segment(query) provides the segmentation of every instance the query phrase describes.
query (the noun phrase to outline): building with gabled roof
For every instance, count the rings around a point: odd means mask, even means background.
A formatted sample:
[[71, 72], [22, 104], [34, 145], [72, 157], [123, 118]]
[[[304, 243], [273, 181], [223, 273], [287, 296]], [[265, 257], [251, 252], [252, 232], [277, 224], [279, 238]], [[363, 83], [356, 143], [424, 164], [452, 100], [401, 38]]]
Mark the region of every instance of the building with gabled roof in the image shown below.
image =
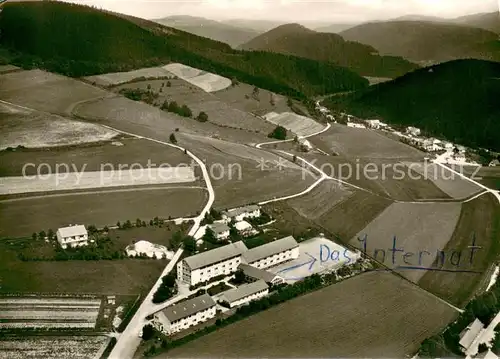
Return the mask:
[[246, 218], [255, 218], [260, 217], [261, 214], [259, 205], [247, 205], [249, 206], [240, 207], [226, 211], [222, 211], [222, 217], [225, 222], [228, 223], [234, 220], [237, 222], [241, 221]]
[[239, 241], [218, 248], [207, 251], [185, 258], [177, 263], [177, 272], [178, 280], [189, 285], [194, 285], [208, 281], [215, 277], [222, 275], [230, 275], [236, 271], [241, 261], [241, 254], [248, 250], [243, 241]]
[[220, 301], [228, 303], [231, 308], [245, 304], [251, 301], [259, 299], [265, 296], [269, 293], [269, 287], [263, 279], [258, 281], [241, 285], [236, 288], [223, 292], [220, 297]]
[[247, 264], [243, 263], [239, 265], [238, 270], [242, 270], [246, 277], [250, 278], [254, 280], [262, 280], [271, 285], [285, 284], [285, 279], [280, 276], [266, 270], [257, 268]]
[[207, 294], [203, 294], [203, 295], [177, 303], [162, 310], [154, 314], [152, 322], [157, 329], [169, 335], [199, 324], [211, 319], [215, 317], [216, 313], [216, 302]]
[[460, 339], [459, 344], [464, 350], [464, 352], [467, 351], [478, 337], [484, 328], [484, 324], [480, 320], [476, 318], [469, 326], [460, 333]]
[[62, 248], [73, 247], [83, 246], [88, 244], [88, 233], [84, 225], [73, 225], [75, 226], [64, 227], [57, 229], [56, 236], [58, 241]]
[[251, 249], [242, 254], [242, 262], [261, 269], [271, 267], [286, 261], [297, 259], [299, 256], [299, 245], [296, 241], [293, 236], [289, 236]]

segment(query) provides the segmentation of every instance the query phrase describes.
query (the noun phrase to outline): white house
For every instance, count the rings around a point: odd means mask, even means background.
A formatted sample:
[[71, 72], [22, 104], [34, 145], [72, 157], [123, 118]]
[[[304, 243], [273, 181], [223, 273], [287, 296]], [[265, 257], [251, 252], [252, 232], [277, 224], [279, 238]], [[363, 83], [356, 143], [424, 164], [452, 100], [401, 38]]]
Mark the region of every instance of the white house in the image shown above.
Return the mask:
[[236, 288], [223, 292], [220, 297], [220, 301], [228, 303], [231, 308], [245, 304], [249, 303], [251, 301], [259, 299], [265, 296], [269, 293], [269, 288], [265, 281], [261, 280], [258, 281], [242, 285]]
[[261, 269], [242, 263], [238, 268], [238, 270], [242, 270], [245, 275], [250, 278], [254, 280], [262, 280], [271, 285], [276, 285], [285, 283], [285, 279], [280, 276], [265, 270]]
[[355, 128], [366, 129], [366, 126], [364, 125], [352, 122], [348, 122], [347, 125], [348, 127]]
[[460, 333], [460, 339], [459, 344], [463, 349], [464, 352], [468, 351], [468, 350], [472, 345], [476, 339], [477, 339], [484, 328], [484, 324], [480, 320], [476, 318], [469, 326]]
[[415, 136], [419, 136], [421, 134], [421, 130], [419, 128], [410, 126], [406, 128], [406, 133]]
[[208, 225], [209, 229], [210, 227], [214, 233], [216, 238], [219, 240], [223, 240], [228, 238], [230, 234], [230, 228], [224, 223], [219, 223], [215, 222], [212, 224]]
[[312, 150], [313, 148], [313, 147], [309, 141], [305, 138], [299, 138], [299, 144], [301, 145], [302, 149], [306, 151], [306, 152]]
[[366, 120], [365, 122], [368, 126], [370, 128], [375, 129], [379, 129], [381, 127], [381, 123], [380, 120], [376, 120], [376, 119], [374, 120]]
[[241, 207], [222, 212], [222, 216], [223, 220], [227, 223], [231, 222], [233, 220], [237, 222], [241, 221], [246, 218], [255, 218], [260, 217], [261, 214], [259, 205], [248, 205], [250, 206]]
[[241, 222], [236, 222], [234, 226], [235, 228], [241, 235], [246, 236], [252, 235], [258, 233], [252, 226], [251, 224], [246, 221], [239, 221]]
[[243, 253], [241, 262], [261, 269], [271, 267], [286, 261], [287, 261], [299, 258], [299, 245], [292, 236], [289, 236], [254, 248], [253, 248]]
[[192, 285], [208, 281], [213, 278], [221, 275], [225, 275], [229, 276], [235, 272], [241, 262], [241, 255], [248, 250], [244, 243], [240, 241], [235, 243], [230, 244], [185, 258], [181, 261], [177, 263], [177, 276], [179, 281]]
[[490, 167], [493, 167], [500, 166], [500, 160], [496, 159], [494, 160], [492, 160], [489, 164]]
[[76, 247], [86, 245], [88, 245], [88, 233], [84, 225], [76, 225], [72, 226], [59, 228], [56, 233], [57, 239], [62, 248], [72, 247]]
[[165, 246], [154, 244], [145, 240], [141, 240], [133, 244], [127, 246], [125, 250], [128, 256], [134, 256], [144, 254], [151, 258], [161, 259], [165, 257], [167, 259], [171, 259], [174, 253], [168, 250]]
[[155, 327], [160, 331], [168, 335], [176, 333], [211, 319], [215, 317], [216, 313], [216, 304], [212, 298], [207, 294], [206, 294], [178, 303], [154, 314], [152, 322]]

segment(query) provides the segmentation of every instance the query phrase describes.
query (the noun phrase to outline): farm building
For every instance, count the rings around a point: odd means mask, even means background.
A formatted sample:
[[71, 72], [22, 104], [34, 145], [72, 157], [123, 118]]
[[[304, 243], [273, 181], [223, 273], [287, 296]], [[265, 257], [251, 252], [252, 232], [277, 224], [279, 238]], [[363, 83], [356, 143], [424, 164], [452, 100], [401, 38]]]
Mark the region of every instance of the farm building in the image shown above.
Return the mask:
[[490, 167], [493, 167], [500, 166], [500, 160], [496, 159], [494, 160], [492, 160], [489, 164]]
[[256, 234], [257, 232], [252, 226], [251, 224], [246, 221], [242, 221], [235, 223], [234, 227], [241, 235], [246, 236]]
[[241, 207], [222, 212], [222, 217], [225, 222], [228, 223], [234, 220], [234, 221], [239, 222], [246, 218], [255, 218], [260, 217], [261, 214], [259, 205], [248, 205], [250, 206]]
[[208, 294], [204, 294], [195, 298], [178, 303], [154, 314], [152, 324], [160, 331], [168, 335], [176, 333], [211, 319], [215, 317], [216, 313], [216, 304], [212, 298]]
[[361, 124], [352, 122], [348, 122], [347, 125], [349, 127], [354, 128], [358, 128], [365, 129], [366, 127], [366, 126]]
[[251, 278], [255, 280], [262, 280], [271, 285], [276, 285], [285, 283], [285, 280], [281, 277], [268, 271], [261, 269], [245, 264], [240, 264], [237, 270], [242, 270], [246, 277]]
[[269, 293], [269, 288], [265, 281], [261, 280], [258, 281], [242, 285], [237, 288], [231, 289], [222, 293], [219, 301], [229, 304], [230, 308], [238, 306], [249, 303], [251, 301], [259, 299], [265, 296]]
[[480, 320], [476, 318], [469, 326], [460, 333], [460, 338], [459, 345], [462, 347], [464, 352], [465, 352], [473, 345], [474, 341], [478, 338], [484, 327], [484, 324]]
[[254, 248], [253, 248], [242, 254], [242, 262], [261, 269], [270, 267], [281, 263], [287, 261], [299, 258], [299, 245], [292, 236], [289, 236]]
[[421, 134], [421, 130], [420, 129], [415, 127], [410, 126], [406, 128], [406, 133], [415, 136], [419, 136]]
[[88, 233], [84, 225], [73, 225], [75, 226], [63, 227], [58, 229], [56, 233], [57, 239], [62, 248], [67, 248], [67, 246], [74, 247], [82, 246], [84, 245], [88, 245]]
[[137, 242], [126, 247], [126, 252], [129, 257], [139, 255], [145, 255], [150, 258], [163, 259], [161, 258], [171, 259], [173, 255], [169, 250], [164, 246], [159, 245], [143, 240]]
[[244, 243], [240, 241], [234, 243], [201, 253], [185, 258], [177, 264], [177, 276], [179, 281], [192, 285], [205, 282], [219, 275], [229, 275], [235, 272], [241, 262], [241, 255], [248, 250]]
[[224, 223], [214, 223], [207, 226], [214, 232], [215, 236], [218, 240], [223, 240], [228, 238], [230, 234], [230, 228]]

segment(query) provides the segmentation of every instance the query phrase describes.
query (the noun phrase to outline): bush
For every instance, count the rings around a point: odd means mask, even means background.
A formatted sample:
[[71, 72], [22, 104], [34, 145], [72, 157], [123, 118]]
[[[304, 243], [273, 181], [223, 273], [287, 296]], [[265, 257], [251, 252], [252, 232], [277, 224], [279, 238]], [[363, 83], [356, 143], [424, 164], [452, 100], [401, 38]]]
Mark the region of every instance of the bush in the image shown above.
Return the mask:
[[203, 112], [200, 112], [196, 119], [200, 122], [207, 122], [208, 120], [208, 116], [205, 112], [201, 111]]
[[278, 125], [268, 136], [270, 138], [274, 138], [280, 140], [285, 140], [287, 135], [287, 130], [283, 127]]
[[172, 133], [169, 138], [170, 142], [173, 144], [177, 144], [177, 141], [175, 135]]
[[154, 327], [150, 324], [148, 324], [144, 326], [142, 332], [142, 339], [146, 341], [152, 339], [154, 335], [155, 331]]

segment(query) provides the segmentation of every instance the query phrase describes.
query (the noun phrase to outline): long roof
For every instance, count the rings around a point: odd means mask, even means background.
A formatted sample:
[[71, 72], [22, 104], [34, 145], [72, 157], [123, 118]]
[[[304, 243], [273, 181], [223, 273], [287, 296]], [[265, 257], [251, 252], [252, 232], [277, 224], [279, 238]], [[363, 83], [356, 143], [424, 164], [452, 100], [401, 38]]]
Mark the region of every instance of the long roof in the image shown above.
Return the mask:
[[63, 227], [58, 229], [58, 231], [62, 237], [66, 238], [67, 237], [79, 236], [87, 234], [87, 231], [84, 225], [74, 225], [76, 226]]
[[213, 222], [215, 223], [208, 225], [213, 231], [215, 234], [219, 234], [230, 230], [230, 228], [224, 223]]
[[251, 295], [262, 291], [269, 288], [265, 281], [261, 280], [247, 284], [242, 285], [236, 288], [223, 292], [221, 296], [225, 300], [230, 303], [237, 301]]
[[480, 320], [476, 318], [472, 324], [470, 325], [461, 333], [460, 338], [459, 344], [463, 347], [467, 349], [468, 349], [475, 339], [479, 334], [484, 327], [484, 325]]
[[268, 271], [254, 267], [243, 263], [239, 265], [238, 269], [239, 269], [243, 270], [244, 274], [255, 279], [262, 280], [263, 280], [268, 283], [270, 283], [278, 276]]
[[256, 247], [249, 250], [243, 254], [243, 258], [245, 259], [247, 263], [252, 263], [262, 259], [282, 252], [288, 250], [298, 247], [298, 244], [292, 235], [278, 240]]
[[244, 243], [241, 241], [237, 241], [239, 242], [229, 244], [218, 248], [207, 251], [188, 257], [184, 259], [185, 262], [190, 268], [192, 270], [200, 268], [238, 256], [248, 250]]
[[261, 208], [257, 205], [250, 205], [246, 206], [233, 209], [223, 212], [225, 214], [230, 217], [234, 217], [244, 213], [251, 212], [252, 212]]
[[216, 304], [212, 298], [207, 294], [203, 294], [203, 295], [175, 304], [163, 310], [164, 314], [170, 322], [176, 321], [194, 314], [200, 311], [208, 309]]

